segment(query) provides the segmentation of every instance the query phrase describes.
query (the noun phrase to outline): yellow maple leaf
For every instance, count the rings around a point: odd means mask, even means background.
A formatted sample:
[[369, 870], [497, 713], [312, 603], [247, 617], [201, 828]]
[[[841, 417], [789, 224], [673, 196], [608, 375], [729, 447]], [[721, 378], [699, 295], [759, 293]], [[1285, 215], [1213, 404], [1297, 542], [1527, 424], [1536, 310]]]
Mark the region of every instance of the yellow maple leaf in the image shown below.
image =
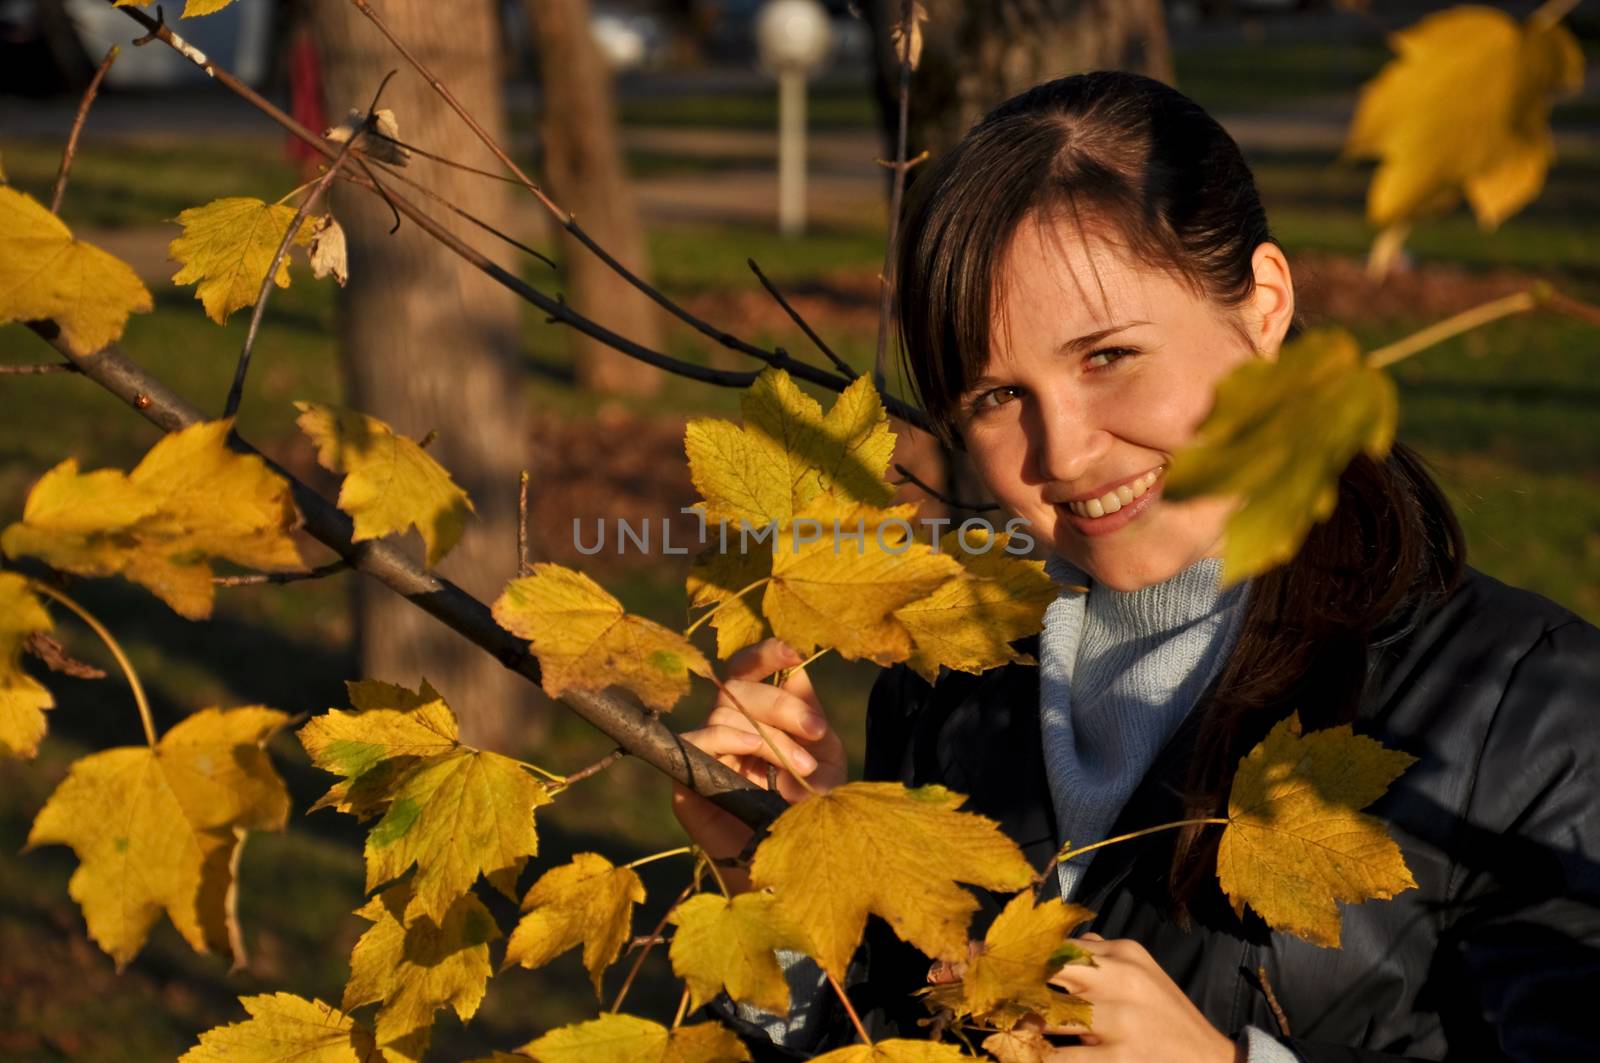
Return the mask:
[[351, 699], [368, 707], [354, 712], [332, 710], [309, 721], [296, 734], [318, 768], [346, 777], [316, 807], [330, 805], [363, 818], [379, 814], [365, 841], [366, 887], [369, 891], [406, 873], [415, 863], [417, 871], [409, 881], [414, 894], [407, 920], [421, 913], [440, 925], [456, 899], [466, 894], [481, 873], [503, 895], [514, 898], [515, 879], [537, 847], [534, 809], [551, 801], [549, 791], [521, 762], [459, 743], [455, 717], [443, 699], [423, 700], [431, 691], [425, 681], [421, 693], [388, 684], [355, 684]]
[[916, 511], [912, 504], [883, 509], [863, 505], [830, 493], [815, 497], [780, 534], [773, 552], [771, 580], [763, 593], [762, 609], [775, 635], [807, 657], [820, 646], [830, 646], [849, 659], [867, 658], [884, 666], [908, 658], [912, 652], [912, 637], [895, 611], [925, 597], [962, 570], [959, 561], [909, 537], [909, 519]]
[[966, 925], [978, 902], [958, 881], [1001, 890], [1018, 890], [1032, 882], [1033, 871], [1016, 845], [987, 817], [955, 811], [966, 798], [937, 785], [910, 789], [898, 783], [857, 782], [844, 785], [791, 806], [776, 821], [755, 854], [751, 875], [756, 886], [775, 890], [780, 908], [811, 942], [815, 959], [836, 978], [841, 978], [870, 913], [884, 918], [900, 937], [931, 956], [952, 960], [966, 957]]
[[1432, 14], [1389, 38], [1396, 56], [1363, 90], [1344, 149], [1347, 156], [1381, 159], [1368, 193], [1368, 218], [1380, 227], [1405, 223], [1452, 207], [1464, 192], [1482, 226], [1492, 229], [1538, 195], [1554, 152], [1548, 117], [1553, 99], [1582, 88], [1583, 58], [1576, 39], [1563, 26], [1534, 21], [1522, 25], [1502, 11], [1470, 4]]
[[626, 613], [619, 601], [585, 574], [549, 562], [534, 565], [530, 575], [511, 581], [493, 605], [493, 616], [501, 626], [530, 642], [530, 650], [539, 659], [543, 689], [554, 699], [569, 690], [598, 690], [613, 684], [624, 686], [638, 696], [645, 705], [660, 711], [669, 711], [689, 687], [689, 672], [709, 677], [712, 669], [702, 653], [680, 634], [650, 620]]
[[725, 990], [732, 999], [778, 1014], [787, 1013], [790, 1003], [788, 985], [775, 954], [776, 949], [806, 950], [802, 933], [790, 923], [771, 892], [748, 891], [730, 899], [719, 895], [697, 894], [677, 906], [670, 918], [678, 927], [668, 951], [673, 970], [688, 985], [691, 1009], [697, 1008]]
[[1045, 1063], [1046, 1058], [1054, 1051], [1055, 1046], [1046, 1039], [1038, 1023], [1021, 1025], [1011, 1029], [994, 1033], [984, 1039], [981, 1046], [1001, 1063]]
[[[186, 0], [186, 4], [181, 17], [188, 18], [208, 15], [221, 10], [229, 5], [234, 0]], [[115, 6], [147, 6], [155, 0], [115, 0]]]
[[205, 709], [179, 722], [153, 747], [119, 747], [91, 754], [74, 762], [33, 823], [25, 849], [52, 843], [70, 845], [81, 862], [69, 881], [69, 893], [82, 907], [91, 937], [115, 959], [119, 971], [141, 949], [151, 927], [164, 910], [195, 951], [229, 953], [238, 932], [233, 925], [231, 856], [243, 830], [281, 830], [288, 816], [288, 794], [261, 744], [288, 719], [276, 710], [255, 706], [230, 710]]
[[633, 868], [613, 866], [606, 858], [594, 853], [579, 853], [567, 864], [548, 870], [530, 889], [522, 902], [523, 915], [508, 941], [504, 965], [517, 964], [530, 969], [540, 967], [579, 944], [583, 945], [583, 963], [599, 996], [604, 970], [615, 960], [630, 935], [633, 907], [646, 899], [645, 890]]
[[894, 616], [909, 632], [914, 644], [908, 665], [931, 683], [937, 678], [940, 666], [976, 674], [1012, 662], [1034, 664], [1032, 658], [1013, 649], [1008, 643], [1041, 631], [1045, 608], [1059, 596], [1060, 589], [1044, 571], [1044, 563], [1008, 554], [1003, 550], [1010, 537], [975, 527], [963, 539], [958, 528], [941, 537], [940, 551], [954, 557], [961, 564], [960, 574], [937, 587], [932, 594], [895, 610]]
[[[169, 242], [168, 255], [183, 266], [171, 279], [176, 285], [197, 284], [196, 295], [202, 302], [208, 317], [222, 325], [234, 310], [254, 305], [272, 260], [297, 212], [295, 207], [267, 203], [252, 197], [222, 197], [203, 206], [183, 210], [175, 220], [184, 227], [183, 234]], [[301, 247], [308, 245], [315, 229], [310, 217], [303, 219], [293, 243]], [[289, 254], [283, 255], [273, 280], [280, 289], [290, 285]]]
[[669, 1029], [654, 1022], [626, 1014], [610, 1013], [595, 1019], [558, 1028], [522, 1046], [518, 1051], [544, 1063], [739, 1063], [750, 1059], [748, 1049], [732, 1032], [714, 1023], [706, 1023]]
[[1072, 929], [1094, 915], [1088, 909], [1054, 899], [1035, 906], [1031, 893], [1025, 891], [1012, 899], [986, 932], [983, 950], [968, 961], [962, 982], [963, 1000], [962, 1013], [983, 1016], [1008, 1001], [1043, 1014], [1069, 1002], [1081, 1008], [1086, 1020], [1088, 1012], [1087, 1002], [1056, 993], [1046, 983], [1066, 961], [1061, 957], [1078, 953], [1067, 940]]
[[860, 1044], [834, 1050], [814, 1058], [813, 1063], [958, 1063], [969, 1058], [957, 1046], [936, 1042], [894, 1039], [880, 1041], [870, 1045]]
[[1349, 724], [1302, 735], [1297, 713], [1280, 722], [1240, 763], [1230, 794], [1228, 823], [1218, 849], [1217, 876], [1238, 914], [1247, 902], [1270, 926], [1327, 948], [1339, 945], [1341, 919], [1337, 903], [1387, 898], [1416, 885], [1399, 848], [1378, 819], [1358, 811], [1382, 795], [1390, 783], [1417, 759], [1353, 732]]
[[1174, 455], [1163, 492], [1173, 501], [1214, 494], [1239, 496], [1244, 503], [1227, 519], [1223, 583], [1232, 584], [1265, 571], [1293, 557], [1313, 524], [1330, 516], [1337, 502], [1339, 477], [1357, 452], [1381, 460], [1392, 444], [1398, 417], [1398, 395], [1391, 377], [1367, 364], [1354, 337], [1340, 329], [1313, 330], [1283, 347], [1276, 360], [1253, 359], [1231, 372], [1217, 387], [1214, 405], [1191, 444]]
[[0, 537], [0, 547], [9, 555], [30, 554], [57, 568], [86, 576], [121, 575], [146, 587], [181, 614], [194, 620], [209, 616], [214, 598], [210, 558], [220, 558], [265, 571], [303, 571], [305, 567], [290, 533], [299, 523], [288, 483], [256, 455], [235, 452], [225, 444], [233, 422], [227, 419], [197, 424], [161, 438], [129, 475], [112, 469], [80, 474], [75, 460], [67, 459], [45, 474], [29, 493], [21, 522], [10, 525]]
[[388, 1059], [420, 1060], [428, 1047], [436, 1010], [450, 1006], [464, 1023], [472, 1018], [483, 998], [492, 970], [487, 943], [501, 936], [490, 912], [471, 893], [458, 898], [438, 924], [424, 915], [404, 922], [411, 899], [410, 886], [402, 883], [374, 897], [355, 914], [374, 923], [358, 941], [351, 955], [351, 974], [341, 1005], [347, 1012], [365, 1004], [380, 1003], [375, 1022], [377, 1043]]
[[16, 573], [0, 572], [0, 755], [33, 758], [46, 731], [44, 711], [53, 706], [53, 699], [46, 688], [22, 669], [21, 660], [24, 645], [31, 633], [51, 630], [52, 624], [48, 613], [28, 587], [26, 578]]
[[386, 423], [358, 412], [326, 404], [295, 402], [301, 413], [296, 422], [316, 446], [319, 462], [328, 470], [345, 474], [337, 506], [354, 519], [354, 542], [401, 532], [414, 525], [424, 541], [428, 566], [436, 565], [459, 542], [468, 514], [475, 511], [472, 501], [438, 462], [412, 440], [393, 431]]
[[734, 600], [728, 600], [758, 581], [770, 577], [772, 565], [772, 542], [739, 544], [730, 534], [729, 545], [749, 548], [723, 550], [718, 546], [704, 551], [693, 560], [686, 584], [691, 609], [721, 605], [709, 622], [717, 634], [717, 657], [723, 660], [745, 646], [761, 641], [771, 630], [759, 608], [760, 595], [751, 590]]
[[894, 439], [879, 397], [869, 377], [860, 377], [846, 389], [825, 416], [819, 404], [801, 391], [785, 371], [768, 367], [741, 397], [743, 428], [721, 419], [701, 418], [688, 422], [685, 439], [692, 479], [703, 498], [708, 520], [748, 521], [755, 525], [786, 522], [818, 494], [831, 489], [870, 505], [886, 505], [895, 490], [883, 478], [893, 453]]
[[72, 351], [83, 357], [121, 337], [130, 314], [152, 311], [154, 302], [147, 288], [127, 264], [97, 247], [74, 238], [69, 228], [31, 196], [8, 187], [0, 187], [0, 323], [54, 320]]
[[179, 1058], [180, 1063], [378, 1063], [385, 1058], [377, 1049], [371, 1032], [344, 1013], [318, 1000], [310, 1000], [285, 993], [241, 997], [240, 1002], [252, 1018], [241, 1022], [224, 1025], [200, 1034], [199, 1043]]

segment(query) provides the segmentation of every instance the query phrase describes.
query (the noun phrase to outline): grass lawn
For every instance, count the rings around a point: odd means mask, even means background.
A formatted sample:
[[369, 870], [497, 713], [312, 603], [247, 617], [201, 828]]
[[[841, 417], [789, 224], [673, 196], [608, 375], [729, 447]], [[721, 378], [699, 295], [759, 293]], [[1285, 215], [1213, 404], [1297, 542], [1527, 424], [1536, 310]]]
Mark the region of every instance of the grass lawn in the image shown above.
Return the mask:
[[[132, 706], [117, 677], [95, 682], [53, 676], [52, 737], [35, 763], [0, 762], [0, 1057], [11, 1059], [170, 1059], [206, 1027], [240, 1018], [237, 994], [285, 990], [337, 1001], [350, 947], [366, 924], [349, 914], [362, 900], [360, 829], [332, 811], [293, 815], [288, 833], [252, 837], [243, 857], [239, 908], [254, 956], [249, 972], [228, 975], [217, 959], [193, 955], [164, 921], [140, 958], [121, 976], [88, 939], [66, 885], [76, 861], [58, 846], [18, 855], [32, 817], [75, 756], [140, 739]], [[1493, 575], [1551, 596], [1593, 620], [1600, 620], [1600, 395], [1594, 370], [1600, 332], [1568, 320], [1535, 316], [1499, 323], [1399, 365], [1403, 437], [1433, 461], [1468, 531], [1472, 561]], [[347, 574], [315, 583], [222, 591], [214, 621], [189, 625], [139, 589], [111, 581], [82, 581], [77, 593], [123, 639], [164, 723], [203, 706], [266, 703], [296, 714], [343, 704], [342, 681], [352, 674]], [[215, 139], [195, 144], [154, 139], [80, 155], [64, 215], [75, 226], [153, 224], [218, 195], [278, 196], [295, 181], [278, 142]], [[1600, 155], [1560, 160], [1544, 198], [1495, 233], [1483, 234], [1462, 213], [1419, 227], [1410, 245], [1419, 262], [1535, 274], [1590, 300], [1600, 299]], [[0, 523], [16, 518], [29, 485], [62, 458], [128, 468], [157, 437], [154, 429], [87, 382], [66, 375], [0, 380]], [[650, 235], [656, 275], [668, 292], [693, 300], [758, 290], [744, 260], [753, 256], [779, 285], [800, 288], [827, 274], [871, 275], [882, 260], [882, 232], [870, 227], [818, 232], [792, 241], [758, 228], [664, 225]], [[256, 353], [240, 431], [270, 453], [298, 444], [291, 400], [339, 398], [333, 290], [302, 275], [274, 297]], [[592, 849], [622, 860], [680, 843], [663, 779], [627, 760], [584, 786], [601, 791], [540, 810], [541, 856], [522, 884], [567, 854]], [[1360, 215], [1367, 171], [1287, 151], [1253, 158], [1279, 236], [1289, 250], [1361, 255], [1370, 237]], [[594, 1014], [596, 1003], [574, 954], [542, 971], [499, 974], [473, 1024], [441, 1017], [434, 1044], [451, 1059], [516, 1045], [551, 1025]], [[181, 393], [219, 409], [247, 323], [242, 313], [221, 329], [205, 319], [191, 292], [162, 288], [155, 313], [134, 319], [123, 346]], [[1292, 55], [1179, 54], [1179, 72], [1201, 101], [1225, 110], [1269, 93], [1282, 101], [1350, 90], [1382, 57], [1308, 46]], [[531, 312], [525, 316], [530, 405], [585, 425], [617, 406], [660, 420], [736, 412], [738, 395], [673, 378], [649, 405], [598, 399], [572, 388], [562, 335]], [[607, 582], [630, 608], [677, 627], [683, 624], [682, 568], [665, 563], [623, 571]], [[857, 755], [871, 667], [826, 658], [813, 669], [823, 699]], [[770, 100], [725, 99], [711, 112], [671, 99], [628, 104], [625, 120], [647, 124], [716, 120], [749, 128], [771, 126]], [[576, 719], [560, 718], [535, 759], [567, 771], [605, 754], [609, 745]], [[0, 143], [11, 180], [34, 195], [46, 195], [57, 163], [54, 144]], [[868, 126], [873, 120], [865, 93], [836, 86], [813, 96], [812, 116], [820, 126]], [[300, 810], [329, 784], [287, 735], [272, 746]], [[669, 1019], [677, 997], [659, 950], [629, 999], [647, 1015]], [[667, 860], [645, 869], [651, 896], [639, 928], [645, 931], [681, 885], [685, 864]], [[700, 336], [676, 328], [668, 344], [674, 355], [709, 364], [747, 367]], [[827, 336], [855, 366], [870, 364], [874, 335], [849, 316]], [[0, 327], [0, 364], [39, 361], [50, 353], [23, 327]], [[1428, 322], [1403, 316], [1345, 321], [1369, 346], [1386, 342]], [[111, 661], [70, 619], [58, 624], [74, 653], [105, 667]], [[804, 338], [781, 322], [747, 338], [808, 352]], [[710, 700], [702, 690], [676, 711], [678, 725], [697, 723]], [[645, 170], [692, 173], [696, 159], [648, 157]], [[505, 900], [491, 901], [505, 926], [515, 914]]]

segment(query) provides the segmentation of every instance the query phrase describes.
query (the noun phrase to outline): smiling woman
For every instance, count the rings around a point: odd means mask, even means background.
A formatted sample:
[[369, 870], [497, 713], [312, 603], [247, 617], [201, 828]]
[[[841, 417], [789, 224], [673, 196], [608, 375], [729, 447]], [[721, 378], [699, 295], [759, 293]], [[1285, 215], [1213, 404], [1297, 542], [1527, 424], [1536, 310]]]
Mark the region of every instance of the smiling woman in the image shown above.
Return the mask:
[[[904, 220], [897, 293], [905, 365], [936, 430], [966, 451], [1000, 505], [1030, 523], [1063, 590], [1046, 611], [1043, 634], [1017, 646], [1039, 659], [973, 676], [944, 670], [931, 685], [901, 664], [881, 675], [868, 707], [866, 778], [950, 786], [1003, 827], [1042, 868], [1069, 838], [1076, 848], [1172, 821], [1224, 816], [1241, 758], [1293, 712], [1308, 730], [1348, 725], [1418, 760], [1371, 808], [1399, 843], [1416, 888], [1344, 910], [1342, 948], [1331, 950], [1275, 931], [1229, 904], [1216, 883], [1217, 832], [1200, 826], [1153, 833], [1061, 862], [1051, 886], [1096, 913], [1083, 940], [1097, 966], [1065, 966], [1054, 981], [1093, 1003], [1093, 1031], [1061, 1029], [1046, 1059], [1225, 1060], [1586, 1059], [1600, 1057], [1600, 1037], [1582, 1017], [1600, 967], [1600, 818], [1592, 815], [1600, 756], [1600, 631], [1554, 604], [1468, 569], [1457, 521], [1419, 459], [1399, 444], [1381, 461], [1358, 455], [1340, 478], [1337, 508], [1288, 563], [1240, 585], [1221, 587], [1221, 555], [1232, 499], [1166, 500], [1162, 476], [1208, 412], [1218, 380], [1255, 357], [1273, 358], [1296, 330], [1293, 278], [1237, 145], [1208, 114], [1172, 88], [1132, 74], [1096, 73], [1045, 83], [1001, 105], [916, 183]], [[796, 769], [822, 791], [845, 780], [843, 751], [801, 669], [779, 687], [759, 680], [799, 660], [771, 640], [733, 659], [728, 686], [758, 719], [787, 735]], [[925, 1037], [927, 960], [874, 923], [847, 992], [871, 1036]], [[798, 1018], [748, 1030], [758, 1058], [849, 1042], [852, 1028], [828, 999], [805, 996]], [[751, 774], [775, 759], [733, 708], [719, 704], [707, 728], [686, 737]], [[750, 832], [681, 791], [679, 818], [713, 855], [736, 855]], [[792, 801], [804, 794], [785, 774], [778, 789]], [[1368, 869], [1333, 862], [1355, 884]]]

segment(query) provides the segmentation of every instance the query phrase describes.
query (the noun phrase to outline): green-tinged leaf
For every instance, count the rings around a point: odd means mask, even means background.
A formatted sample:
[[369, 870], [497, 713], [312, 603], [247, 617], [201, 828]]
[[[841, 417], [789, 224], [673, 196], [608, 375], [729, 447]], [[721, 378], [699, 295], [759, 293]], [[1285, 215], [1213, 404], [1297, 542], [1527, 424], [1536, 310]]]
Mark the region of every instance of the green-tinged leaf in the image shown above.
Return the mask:
[[1175, 501], [1213, 494], [1239, 497], [1243, 504], [1227, 519], [1223, 582], [1231, 584], [1268, 570], [1293, 557], [1313, 524], [1330, 516], [1337, 502], [1339, 477], [1358, 452], [1380, 460], [1393, 443], [1398, 414], [1398, 397], [1391, 377], [1367, 364], [1354, 338], [1342, 330], [1314, 330], [1284, 346], [1276, 360], [1254, 359], [1240, 366], [1219, 383], [1213, 407], [1192, 444], [1176, 455], [1166, 476], [1165, 495]]
[[554, 699], [569, 690], [600, 690], [611, 685], [625, 686], [649, 707], [668, 712], [689, 688], [689, 672], [709, 677], [711, 669], [703, 654], [680, 634], [644, 618], [628, 614], [617, 600], [585, 574], [554, 564], [535, 564], [530, 575], [512, 581], [493, 605], [493, 616], [507, 630], [530, 641], [531, 652], [539, 659], [542, 687]]

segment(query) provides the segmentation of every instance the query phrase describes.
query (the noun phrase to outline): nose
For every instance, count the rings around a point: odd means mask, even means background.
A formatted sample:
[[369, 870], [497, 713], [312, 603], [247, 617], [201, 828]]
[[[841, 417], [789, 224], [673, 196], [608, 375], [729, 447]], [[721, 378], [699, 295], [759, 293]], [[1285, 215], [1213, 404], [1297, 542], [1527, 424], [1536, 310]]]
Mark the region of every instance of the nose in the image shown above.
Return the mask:
[[1098, 426], [1094, 409], [1080, 397], [1060, 393], [1048, 396], [1035, 407], [1037, 417], [1033, 433], [1033, 460], [1036, 471], [1042, 482], [1075, 483], [1095, 468], [1111, 446], [1111, 434]]

